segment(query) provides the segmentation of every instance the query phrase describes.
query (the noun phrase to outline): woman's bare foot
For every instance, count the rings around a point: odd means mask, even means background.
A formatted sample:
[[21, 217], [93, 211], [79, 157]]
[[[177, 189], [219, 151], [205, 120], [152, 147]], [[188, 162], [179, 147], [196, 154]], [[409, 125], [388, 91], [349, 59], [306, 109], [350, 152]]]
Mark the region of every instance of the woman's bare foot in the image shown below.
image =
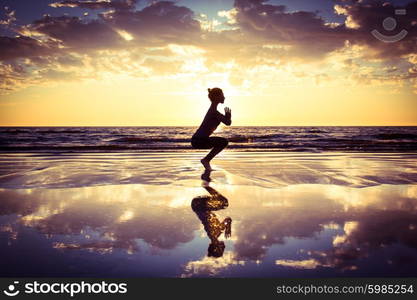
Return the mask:
[[203, 165], [206, 170], [211, 171], [212, 169], [210, 165], [210, 162], [206, 159], [204, 158], [199, 161], [203, 164]]

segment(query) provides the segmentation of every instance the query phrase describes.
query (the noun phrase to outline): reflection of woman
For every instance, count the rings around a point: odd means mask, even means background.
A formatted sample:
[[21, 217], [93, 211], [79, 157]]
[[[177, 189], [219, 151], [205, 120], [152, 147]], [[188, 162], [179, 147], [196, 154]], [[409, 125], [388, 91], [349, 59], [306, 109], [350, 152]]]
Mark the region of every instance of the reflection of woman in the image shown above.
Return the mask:
[[191, 205], [193, 210], [197, 215], [201, 221], [207, 234], [211, 241], [211, 242], [208, 248], [208, 256], [218, 257], [222, 257], [225, 247], [224, 242], [217, 240], [224, 230], [226, 239], [231, 236], [231, 227], [232, 219], [229, 217], [225, 218], [221, 223], [213, 211], [223, 209], [228, 207], [228, 203], [227, 199], [212, 188], [206, 185], [206, 189], [211, 195], [199, 196], [194, 198]]

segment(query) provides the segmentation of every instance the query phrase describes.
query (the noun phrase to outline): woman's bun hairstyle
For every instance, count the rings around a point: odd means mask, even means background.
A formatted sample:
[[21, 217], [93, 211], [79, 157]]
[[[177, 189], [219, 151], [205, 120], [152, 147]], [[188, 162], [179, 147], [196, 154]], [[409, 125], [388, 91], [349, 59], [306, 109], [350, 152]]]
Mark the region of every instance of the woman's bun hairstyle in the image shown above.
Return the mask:
[[214, 88], [210, 88], [206, 89], [208, 90], [208, 97], [212, 102], [215, 97], [216, 96], [223, 93], [221, 89], [216, 87]]

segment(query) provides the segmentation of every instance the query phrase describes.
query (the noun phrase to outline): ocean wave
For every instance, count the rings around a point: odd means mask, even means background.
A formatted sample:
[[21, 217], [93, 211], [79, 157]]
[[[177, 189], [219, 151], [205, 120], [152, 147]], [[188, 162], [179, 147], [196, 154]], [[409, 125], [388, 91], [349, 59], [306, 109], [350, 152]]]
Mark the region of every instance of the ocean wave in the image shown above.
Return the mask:
[[72, 130], [52, 130], [32, 129], [28, 129], [4, 130], [0, 130], [1, 135], [2, 134], [14, 134], [12, 135], [25, 133], [28, 134], [77, 134], [89, 132], [86, 130], [78, 130], [80, 129]]
[[109, 141], [111, 142], [122, 143], [155, 143], [159, 142], [166, 143], [178, 143], [191, 142], [191, 138], [178, 138], [158, 137], [123, 137], [121, 138], [114, 139]]
[[[324, 143], [320, 144], [314, 143], [299, 142], [297, 143], [264, 143], [252, 144], [244, 143], [229, 143], [227, 149], [256, 150], [289, 151], [311, 151], [315, 152], [328, 151], [371, 151], [376, 152], [417, 151], [417, 143], [398, 144], [394, 143], [367, 143], [363, 142], [339, 143]], [[118, 144], [96, 145], [57, 145], [53, 146], [47, 145], [41, 145], [19, 146], [14, 145], [8, 146], [0, 145], [0, 151], [5, 152], [14, 152], [21, 151], [25, 152], [34, 151], [49, 151], [53, 152], [66, 151], [77, 151], [81, 152], [96, 151], [117, 151], [152, 150], [196, 150], [188, 143], [161, 143], [157, 144], [151, 143], [139, 143], [135, 144]]]
[[413, 140], [417, 139], [417, 134], [403, 133], [380, 133], [382, 134], [378, 134], [374, 135], [375, 138], [383, 140], [399, 140], [408, 139]]
[[[214, 135], [229, 139], [228, 149], [239, 149], [245, 151], [249, 151], [258, 149], [276, 151], [374, 151], [381, 152], [404, 151], [417, 151], [417, 127], [325, 127], [321, 128], [309, 127], [227, 127]], [[0, 151], [95, 151], [164, 150], [192, 150], [190, 143], [192, 135], [196, 128], [192, 127], [77, 127], [71, 128], [65, 127], [49, 128], [35, 127], [26, 127], [22, 128], [2, 127], [0, 131]]]

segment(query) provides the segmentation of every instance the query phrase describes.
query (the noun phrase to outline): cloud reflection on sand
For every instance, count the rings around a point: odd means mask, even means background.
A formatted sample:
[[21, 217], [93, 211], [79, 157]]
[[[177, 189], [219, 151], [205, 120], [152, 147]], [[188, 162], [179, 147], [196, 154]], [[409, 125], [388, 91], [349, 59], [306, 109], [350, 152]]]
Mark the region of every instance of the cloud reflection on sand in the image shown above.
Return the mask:
[[[93, 239], [84, 232], [88, 229], [95, 231], [98, 235], [96, 241], [90, 241], [84, 244], [71, 244], [67, 246], [59, 242], [55, 248], [64, 249], [77, 249], [86, 248], [100, 251], [104, 248], [114, 247], [118, 248], [135, 249], [135, 239], [142, 239], [147, 243], [158, 248], [167, 249], [175, 248], [176, 244], [187, 242], [193, 238], [193, 232], [197, 227], [197, 222], [188, 211], [188, 207], [176, 208], [175, 199], [166, 199], [156, 190], [151, 193], [148, 189], [138, 186], [127, 185], [123, 186], [109, 186], [105, 188], [91, 188], [52, 190], [47, 189], [27, 190], [1, 190], [0, 195], [1, 203], [0, 214], [17, 214], [17, 222], [26, 226], [36, 228], [41, 234], [50, 235], [66, 234], [71, 235], [83, 235], [86, 240]], [[161, 200], [165, 205], [163, 209], [158, 204]], [[13, 201], [14, 206], [8, 204]], [[175, 217], [178, 213], [182, 217]], [[172, 208], [170, 204], [175, 204]]]
[[[0, 189], [0, 236], [6, 236], [10, 247], [28, 236], [21, 235], [23, 228], [32, 228], [31, 235], [40, 235], [50, 238], [43, 243], [64, 255], [84, 250], [112, 261], [112, 253], [124, 251], [125, 255], [137, 254], [131, 263], [146, 268], [139, 261], [140, 255], [158, 256], [176, 276], [239, 276], [251, 264], [256, 264], [260, 274], [280, 276], [284, 270], [298, 270], [300, 276], [309, 270], [324, 269], [333, 270], [334, 274], [357, 271], [372, 272], [371, 266], [367, 267], [367, 262], [371, 262], [378, 257], [379, 264], [388, 271], [385, 275], [399, 274], [402, 267], [406, 274], [417, 265], [417, 185], [383, 185], [359, 189], [344, 186], [326, 185], [295, 185], [274, 189], [252, 186], [227, 185], [217, 184], [216, 189], [229, 199], [229, 208], [216, 212], [222, 220], [227, 215], [233, 219], [233, 239], [228, 242], [224, 256], [217, 259], [207, 257], [208, 238], [190, 206], [192, 198], [205, 193], [196, 183], [196, 187], [147, 185], [118, 185], [65, 189]], [[5, 257], [11, 254], [6, 246], [1, 251]], [[141, 251], [145, 244], [150, 249], [148, 253]], [[300, 243], [289, 250], [284, 250], [295, 242]], [[185, 254], [183, 245], [189, 250]], [[271, 270], [272, 265], [277, 271]], [[160, 276], [165, 276], [161, 270]]]

